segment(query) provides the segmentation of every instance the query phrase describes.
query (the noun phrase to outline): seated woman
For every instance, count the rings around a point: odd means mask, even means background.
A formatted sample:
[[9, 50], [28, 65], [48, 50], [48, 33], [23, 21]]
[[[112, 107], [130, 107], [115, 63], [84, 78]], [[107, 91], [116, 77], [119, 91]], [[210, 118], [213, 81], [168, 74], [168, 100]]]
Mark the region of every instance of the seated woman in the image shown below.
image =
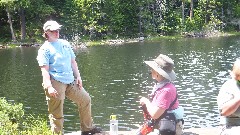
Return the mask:
[[[176, 123], [176, 127], [175, 131], [176, 130], [174, 134], [179, 135], [183, 134], [183, 108], [179, 106], [179, 102], [177, 96], [177, 91], [172, 81], [175, 80], [176, 76], [174, 70], [173, 72], [174, 64], [174, 63], [172, 59], [165, 55], [161, 54], [158, 57], [152, 61], [145, 61], [146, 64], [151, 67], [151, 70], [152, 78], [157, 81], [157, 82], [153, 88], [152, 93], [150, 96], [150, 99], [143, 97], [140, 100], [140, 104], [146, 108], [147, 113], [151, 119], [155, 120], [154, 128], [157, 125], [158, 129], [159, 128], [163, 127], [163, 123], [159, 122], [158, 121], [160, 117], [166, 116], [166, 113], [174, 113], [173, 118], [175, 115]], [[143, 125], [139, 130], [137, 134], [138, 135], [144, 135], [149, 133], [152, 131], [147, 131]], [[161, 135], [165, 135], [162, 132]], [[167, 135], [169, 135], [168, 132]]]
[[231, 73], [231, 78], [226, 81], [222, 86], [219, 92], [217, 99], [218, 107], [220, 111], [221, 116], [220, 119], [220, 124], [222, 127], [222, 129], [220, 135], [239, 135], [240, 127], [240, 59], [237, 59], [234, 63]]

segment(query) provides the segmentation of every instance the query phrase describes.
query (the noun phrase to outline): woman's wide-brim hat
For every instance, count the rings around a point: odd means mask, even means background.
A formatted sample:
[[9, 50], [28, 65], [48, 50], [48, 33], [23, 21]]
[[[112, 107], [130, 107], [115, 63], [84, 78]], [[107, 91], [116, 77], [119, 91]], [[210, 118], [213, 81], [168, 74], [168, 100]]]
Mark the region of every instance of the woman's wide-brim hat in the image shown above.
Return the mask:
[[148, 65], [154, 70], [164, 77], [165, 78], [171, 81], [175, 80], [176, 79], [176, 75], [173, 69], [174, 67], [174, 63], [172, 59], [165, 55], [161, 54], [158, 57], [152, 61], [143, 61]]

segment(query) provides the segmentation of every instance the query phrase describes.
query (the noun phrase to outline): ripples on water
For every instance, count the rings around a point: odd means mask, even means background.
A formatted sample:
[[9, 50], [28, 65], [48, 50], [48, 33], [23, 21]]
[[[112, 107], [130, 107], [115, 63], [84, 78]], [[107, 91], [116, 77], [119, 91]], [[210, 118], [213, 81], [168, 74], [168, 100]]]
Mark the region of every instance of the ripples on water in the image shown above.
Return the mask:
[[[175, 63], [175, 71], [178, 77], [174, 82], [178, 90], [180, 104], [185, 108], [185, 128], [196, 127], [213, 127], [218, 126], [219, 118], [219, 113], [217, 107], [216, 99], [219, 89], [229, 76], [229, 72], [235, 59], [239, 56], [239, 41], [237, 37], [232, 38], [198, 39], [164, 40], [157, 42], [150, 42], [129, 44], [121, 46], [109, 46], [91, 47], [85, 50], [76, 50], [77, 58], [83, 80], [83, 84], [87, 91], [91, 94], [92, 100], [92, 111], [96, 125], [100, 126], [105, 130], [109, 130], [109, 115], [116, 114], [119, 121], [119, 130], [127, 130], [136, 129], [143, 121], [143, 116], [139, 106], [139, 100], [141, 96], [146, 96], [150, 93], [151, 89], [154, 84], [151, 78], [150, 70], [144, 63], [145, 60], [149, 60], [157, 57], [161, 53], [166, 54], [173, 58]], [[2, 73], [0, 75], [0, 96], [6, 97], [9, 100], [23, 103], [27, 113], [34, 113], [47, 115], [47, 108], [43, 91], [41, 87], [41, 76], [39, 67], [37, 66], [36, 59], [37, 48], [23, 48], [20, 50], [18, 48], [10, 50], [0, 50], [0, 68]], [[66, 132], [75, 131], [79, 130], [79, 123], [77, 107], [68, 100], [66, 100], [64, 109], [65, 119], [65, 128]]]
[[[220, 86], [226, 81], [229, 76], [229, 69], [231, 69], [231, 65], [236, 58], [239, 57], [238, 45], [233, 45], [227, 47], [234, 48], [234, 50], [225, 50], [225, 48], [216, 48], [204, 51], [191, 51], [187, 54], [184, 53], [178, 54], [177, 71], [179, 79], [178, 78], [177, 87], [180, 94], [180, 103], [184, 106], [186, 115], [185, 114], [185, 119], [186, 123], [185, 126], [186, 128], [193, 127], [211, 127], [218, 126], [219, 118], [219, 113], [217, 107], [216, 99]], [[237, 53], [234, 52], [237, 51]]]

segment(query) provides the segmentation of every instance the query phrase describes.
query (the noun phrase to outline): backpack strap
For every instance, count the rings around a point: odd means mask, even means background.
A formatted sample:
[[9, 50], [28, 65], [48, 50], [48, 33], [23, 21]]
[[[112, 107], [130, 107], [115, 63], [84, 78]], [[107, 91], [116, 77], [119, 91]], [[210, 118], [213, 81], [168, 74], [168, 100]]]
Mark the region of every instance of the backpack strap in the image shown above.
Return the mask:
[[176, 96], [174, 100], [170, 105], [168, 109], [165, 110], [169, 111], [171, 107], [175, 104], [176, 101], [178, 96], [176, 92]]
[[162, 115], [157, 119], [155, 120], [158, 121], [164, 117], [167, 112], [168, 111], [169, 111], [171, 107], [175, 104], [176, 100], [177, 100], [178, 94], [176, 92], [176, 96], [174, 100], [170, 105], [168, 109], [166, 109]]

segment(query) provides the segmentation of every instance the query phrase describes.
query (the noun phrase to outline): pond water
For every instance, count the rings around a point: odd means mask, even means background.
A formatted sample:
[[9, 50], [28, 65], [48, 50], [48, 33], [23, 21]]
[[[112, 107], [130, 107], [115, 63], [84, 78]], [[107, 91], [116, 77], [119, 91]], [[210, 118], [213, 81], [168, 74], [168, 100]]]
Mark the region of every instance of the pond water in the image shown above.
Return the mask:
[[[219, 113], [217, 109], [216, 99], [219, 89], [229, 76], [229, 72], [235, 59], [240, 56], [240, 41], [238, 36], [229, 37], [184, 39], [165, 39], [158, 41], [150, 42], [130, 43], [122, 45], [114, 46], [105, 45], [101, 46], [89, 47], [86, 49], [75, 49], [84, 87], [90, 94], [92, 98], [92, 111], [95, 124], [105, 130], [109, 130], [109, 115], [116, 114], [119, 121], [119, 130], [127, 130], [136, 129], [143, 121], [143, 115], [139, 107], [139, 100], [141, 96], [147, 96], [154, 84], [150, 74], [150, 69], [144, 63], [145, 60], [150, 60], [157, 57], [161, 53], [168, 55], [174, 60], [177, 78], [174, 82], [178, 91], [180, 104], [185, 108], [185, 128], [198, 127], [213, 127], [218, 126], [219, 118]], [[5, 97], [9, 102], [23, 103], [26, 114], [33, 114], [42, 115], [47, 118], [47, 107], [43, 90], [41, 86], [42, 79], [40, 69], [37, 64], [36, 58], [38, 48], [32, 47], [28, 48], [23, 47], [10, 49], [0, 50], [0, 97]], [[77, 108], [72, 102], [66, 99], [64, 104], [65, 124], [64, 122], [65, 132], [79, 131], [79, 122]]]

